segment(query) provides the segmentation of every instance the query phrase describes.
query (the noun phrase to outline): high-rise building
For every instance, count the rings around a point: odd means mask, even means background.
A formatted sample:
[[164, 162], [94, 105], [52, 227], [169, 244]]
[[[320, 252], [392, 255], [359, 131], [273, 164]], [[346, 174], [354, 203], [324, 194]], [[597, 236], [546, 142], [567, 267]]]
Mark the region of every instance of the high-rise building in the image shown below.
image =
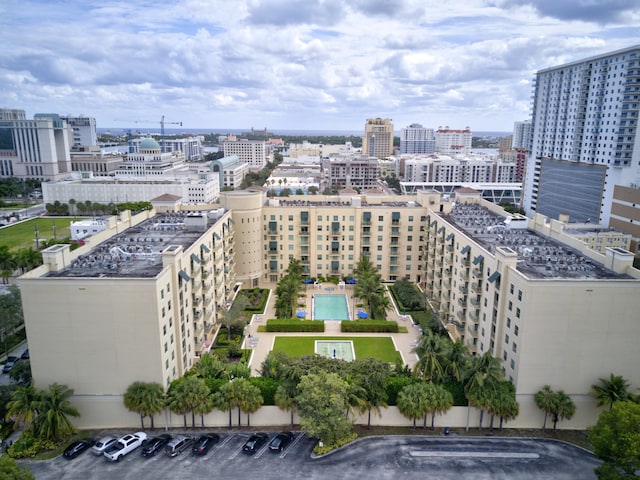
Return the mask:
[[638, 139], [638, 116], [640, 112], [640, 45], [537, 71], [534, 89], [531, 150], [528, 158], [525, 177], [524, 206], [527, 214], [541, 213], [555, 219], [562, 213], [568, 214], [577, 221], [589, 221], [609, 225], [615, 186], [632, 187], [640, 184], [640, 149]]
[[435, 135], [433, 129], [426, 128], [419, 124], [415, 123], [401, 129], [400, 142], [400, 154], [429, 154], [435, 152]]
[[272, 147], [266, 141], [258, 140], [249, 140], [245, 139], [235, 140], [228, 139], [223, 144], [224, 157], [228, 156], [237, 155], [240, 160], [248, 164], [251, 170], [261, 170], [272, 158]]
[[69, 139], [73, 137], [65, 121], [58, 114], [35, 114], [33, 120], [27, 120], [24, 110], [6, 109], [0, 109], [0, 177], [34, 178], [43, 181], [55, 181], [63, 178], [71, 172], [70, 149]]
[[448, 125], [445, 127], [439, 127], [436, 133], [436, 152], [448, 155], [465, 155], [470, 153], [472, 144], [472, 133], [469, 127], [461, 130], [457, 129], [450, 129]]
[[384, 158], [394, 154], [394, 128], [391, 119], [374, 118], [376, 119], [367, 119], [363, 138], [362, 151], [363, 155], [373, 157]]
[[512, 148], [516, 149], [520, 148], [525, 149], [529, 149], [531, 140], [531, 129], [532, 125], [530, 120], [526, 120], [522, 121], [518, 121], [514, 122], [513, 136], [512, 143]]
[[81, 116], [77, 117], [67, 116], [62, 116], [61, 119], [67, 122], [68, 125], [72, 132], [72, 141], [71, 143], [72, 147], [91, 146], [97, 146], [97, 137], [96, 122], [95, 118]]

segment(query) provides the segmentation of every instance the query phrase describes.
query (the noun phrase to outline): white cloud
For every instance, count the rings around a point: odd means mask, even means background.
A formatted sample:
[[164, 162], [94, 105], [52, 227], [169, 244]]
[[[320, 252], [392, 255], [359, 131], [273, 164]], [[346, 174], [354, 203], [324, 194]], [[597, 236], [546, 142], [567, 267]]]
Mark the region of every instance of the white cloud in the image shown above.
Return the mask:
[[604, 0], [579, 0], [573, 10], [560, 1], [471, 0], [460, 3], [429, 0], [360, 0], [348, 3], [341, 0], [187, 0], [168, 2], [105, 0], [90, 7], [80, 2], [53, 3], [43, 0], [6, 0], [0, 4], [0, 25], [6, 33], [0, 53], [0, 105], [27, 110], [28, 115], [49, 111], [94, 115], [102, 127], [116, 126], [113, 119], [159, 118], [162, 114], [181, 120], [185, 127], [214, 127], [245, 128], [252, 125], [280, 128], [361, 130], [366, 118], [378, 115], [392, 117], [398, 129], [406, 124], [469, 126], [475, 130], [510, 130], [514, 121], [528, 117], [532, 80], [535, 70], [635, 44], [640, 11], [632, 0], [607, 0], [607, 12], [596, 15]]

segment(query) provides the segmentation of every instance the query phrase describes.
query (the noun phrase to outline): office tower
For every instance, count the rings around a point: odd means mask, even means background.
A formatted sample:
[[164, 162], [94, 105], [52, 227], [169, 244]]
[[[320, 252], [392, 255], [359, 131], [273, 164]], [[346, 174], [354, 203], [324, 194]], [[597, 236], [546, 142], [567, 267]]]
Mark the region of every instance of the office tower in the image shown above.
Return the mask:
[[513, 137], [512, 144], [512, 148], [517, 149], [519, 148], [528, 149], [530, 148], [531, 134], [531, 120], [525, 120], [523, 121], [518, 121], [514, 122]]
[[66, 116], [59, 117], [66, 122], [72, 132], [72, 140], [71, 144], [73, 147], [88, 146], [97, 146], [97, 139], [96, 122], [95, 118], [80, 116], [78, 117]]
[[394, 154], [394, 149], [393, 145], [394, 137], [394, 128], [391, 119], [374, 118], [376, 119], [367, 119], [365, 126], [365, 130], [363, 138], [362, 151], [363, 155], [380, 158], [384, 158]]
[[640, 108], [640, 44], [632, 47], [595, 56], [539, 71], [535, 81], [532, 111], [532, 139], [525, 177], [524, 207], [530, 217], [536, 212], [557, 219], [560, 213], [566, 213], [576, 221], [590, 221], [607, 225], [610, 220], [615, 186], [637, 188], [640, 183], [639, 149], [637, 139], [637, 125]]

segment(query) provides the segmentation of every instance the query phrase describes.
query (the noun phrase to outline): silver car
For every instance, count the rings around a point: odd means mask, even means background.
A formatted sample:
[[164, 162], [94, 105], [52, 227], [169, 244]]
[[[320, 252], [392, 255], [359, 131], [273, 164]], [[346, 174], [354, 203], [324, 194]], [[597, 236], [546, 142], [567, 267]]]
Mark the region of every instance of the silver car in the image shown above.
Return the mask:
[[111, 436], [107, 436], [99, 439], [91, 449], [92, 453], [96, 455], [103, 455], [104, 451], [112, 445], [117, 441], [117, 437]]

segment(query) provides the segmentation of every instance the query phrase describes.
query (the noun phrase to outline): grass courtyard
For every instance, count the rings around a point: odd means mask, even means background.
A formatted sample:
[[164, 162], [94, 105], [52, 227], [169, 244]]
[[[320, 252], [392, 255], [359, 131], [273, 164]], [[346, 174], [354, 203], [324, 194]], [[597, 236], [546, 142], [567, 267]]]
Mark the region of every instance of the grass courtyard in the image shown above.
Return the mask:
[[35, 247], [35, 227], [38, 226], [38, 236], [40, 242], [54, 238], [53, 226], [55, 225], [55, 235], [58, 240], [70, 236], [70, 224], [72, 220], [77, 220], [77, 217], [39, 217], [5, 227], [0, 230], [0, 244], [7, 245], [10, 250], [22, 248]]
[[333, 336], [277, 336], [274, 341], [273, 352], [281, 351], [293, 357], [314, 354], [315, 340], [336, 340], [341, 341], [350, 340], [353, 342], [356, 359], [361, 359], [369, 357], [390, 363], [394, 363], [402, 358], [395, 348], [392, 340], [388, 337], [347, 337], [343, 336], [339, 337]]

